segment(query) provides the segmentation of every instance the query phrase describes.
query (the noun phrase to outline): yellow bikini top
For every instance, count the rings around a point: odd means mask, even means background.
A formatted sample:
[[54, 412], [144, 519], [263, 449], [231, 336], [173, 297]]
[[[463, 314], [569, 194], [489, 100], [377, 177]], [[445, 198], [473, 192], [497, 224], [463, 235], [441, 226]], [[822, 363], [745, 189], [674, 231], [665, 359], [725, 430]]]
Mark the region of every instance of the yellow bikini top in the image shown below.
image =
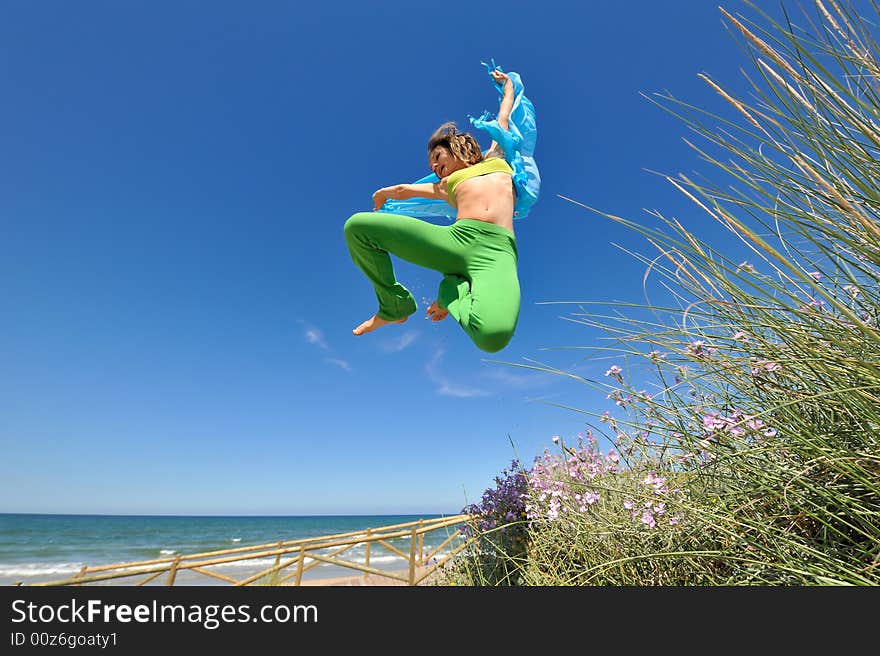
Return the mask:
[[448, 191], [448, 197], [451, 205], [454, 201], [454, 191], [457, 185], [463, 181], [470, 178], [496, 172], [502, 172], [513, 176], [513, 171], [506, 161], [502, 158], [496, 157], [492, 157], [483, 160], [478, 163], [456, 171], [449, 175], [446, 182]]

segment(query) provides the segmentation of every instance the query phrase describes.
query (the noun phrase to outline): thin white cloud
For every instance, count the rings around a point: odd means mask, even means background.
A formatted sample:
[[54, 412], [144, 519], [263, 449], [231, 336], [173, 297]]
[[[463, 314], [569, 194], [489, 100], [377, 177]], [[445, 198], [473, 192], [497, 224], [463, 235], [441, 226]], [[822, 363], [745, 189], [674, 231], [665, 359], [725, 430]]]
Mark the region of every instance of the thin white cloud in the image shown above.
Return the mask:
[[538, 371], [521, 369], [521, 371], [526, 371], [526, 373], [514, 373], [507, 368], [493, 368], [481, 373], [480, 378], [500, 384], [508, 388], [523, 389], [533, 389], [546, 386], [551, 382], [550, 374]]
[[441, 395], [462, 398], [484, 397], [490, 395], [486, 390], [459, 385], [450, 382], [448, 378], [439, 371], [439, 366], [444, 354], [443, 349], [438, 349], [430, 361], [426, 364], [425, 369], [427, 374], [431, 381], [437, 385], [436, 392]]
[[[327, 342], [321, 330], [303, 320], [298, 320], [298, 323], [303, 326], [304, 332], [303, 334], [307, 342], [332, 355], [333, 351]], [[333, 365], [347, 371], [351, 371], [351, 367], [348, 361], [337, 357], [326, 357], [325, 362]]]
[[348, 362], [344, 360], [336, 358], [327, 358], [326, 361], [343, 369], [346, 371], [351, 371], [351, 368]]
[[398, 338], [388, 341], [386, 341], [381, 344], [381, 348], [387, 352], [400, 352], [407, 348], [416, 341], [419, 332], [413, 331], [409, 331]]
[[315, 345], [324, 350], [331, 350], [325, 339], [321, 330], [313, 326], [302, 320], [299, 320], [299, 323], [304, 326], [304, 337], [309, 343]]
[[490, 395], [487, 391], [474, 388], [455, 386], [444, 380], [439, 385], [437, 389], [437, 393], [444, 396], [449, 396], [463, 398], [484, 397]]
[[306, 339], [309, 343], [314, 344], [325, 350], [330, 349], [324, 338], [320, 330], [312, 328], [307, 330], [305, 334]]

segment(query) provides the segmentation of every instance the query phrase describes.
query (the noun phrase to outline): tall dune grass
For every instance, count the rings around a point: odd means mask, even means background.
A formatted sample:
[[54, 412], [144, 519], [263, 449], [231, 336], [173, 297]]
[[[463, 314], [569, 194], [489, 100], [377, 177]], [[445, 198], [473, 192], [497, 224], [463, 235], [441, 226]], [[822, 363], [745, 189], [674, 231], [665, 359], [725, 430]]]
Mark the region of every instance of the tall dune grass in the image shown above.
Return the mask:
[[[880, 585], [880, 270], [880, 57], [865, 16], [833, 0], [816, 0], [812, 8], [778, 22], [747, 2], [752, 19], [720, 10], [750, 65], [750, 97], [737, 97], [707, 75], [700, 75], [717, 94], [723, 111], [712, 113], [666, 95], [652, 100], [681, 119], [699, 138], [688, 141], [721, 183], [697, 181], [683, 175], [666, 178], [694, 204], [688, 223], [698, 225], [708, 218], [726, 229], [727, 239], [719, 247], [682, 222], [655, 212], [651, 226], [605, 212], [598, 213], [643, 235], [654, 252], [638, 256], [667, 302], [639, 307], [579, 305], [569, 319], [606, 330], [619, 359], [605, 374], [610, 411], [595, 414], [591, 430], [571, 445], [562, 440], [524, 472], [529, 484], [522, 502], [528, 525], [528, 555], [519, 567], [518, 582], [543, 585]], [[599, 452], [600, 435], [615, 445], [609, 453]], [[745, 260], [727, 253], [748, 252]]]

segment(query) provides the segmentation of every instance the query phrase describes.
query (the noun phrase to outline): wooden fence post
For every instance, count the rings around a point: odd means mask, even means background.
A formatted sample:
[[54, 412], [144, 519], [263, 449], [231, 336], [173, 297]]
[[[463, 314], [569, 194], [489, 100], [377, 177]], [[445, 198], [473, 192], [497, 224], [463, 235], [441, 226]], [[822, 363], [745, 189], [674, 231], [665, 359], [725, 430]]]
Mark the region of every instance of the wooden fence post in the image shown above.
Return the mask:
[[415, 586], [415, 564], [416, 542], [416, 536], [417, 530], [414, 526], [411, 531], [411, 540], [409, 564], [409, 586]]
[[[372, 529], [368, 528], [366, 532], [367, 539], [366, 546], [365, 567], [370, 567], [371, 547], [372, 541], [368, 539], [372, 536]], [[364, 572], [364, 579], [366, 580], [369, 576], [368, 572]]]
[[299, 554], [297, 562], [297, 567], [295, 581], [295, 586], [301, 586], [301, 583], [303, 571], [303, 567], [305, 552], [305, 546], [301, 544]]
[[[80, 578], [84, 576], [88, 569], [88, 565], [83, 565], [79, 572], [78, 573], [75, 577], [76, 578]], [[71, 585], [74, 585], [79, 586], [83, 584], [79, 583], [74, 583]]]
[[175, 559], [169, 570], [169, 577], [167, 582], [167, 586], [173, 586], [175, 581], [176, 577], [177, 570], [181, 560], [181, 555], [178, 555]]

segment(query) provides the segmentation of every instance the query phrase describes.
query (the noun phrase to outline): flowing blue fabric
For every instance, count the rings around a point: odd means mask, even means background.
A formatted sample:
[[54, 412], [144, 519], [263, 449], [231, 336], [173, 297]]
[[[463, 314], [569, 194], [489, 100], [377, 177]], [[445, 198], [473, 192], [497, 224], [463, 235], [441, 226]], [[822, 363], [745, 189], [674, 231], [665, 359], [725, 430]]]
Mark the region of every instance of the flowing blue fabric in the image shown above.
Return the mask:
[[[498, 143], [505, 153], [505, 159], [513, 170], [513, 180], [517, 193], [513, 219], [525, 218], [539, 197], [541, 178], [534, 156], [537, 134], [534, 104], [524, 95], [524, 88], [520, 75], [514, 71], [508, 74], [514, 89], [514, 101], [510, 116], [508, 131], [502, 128], [489, 112], [485, 112], [478, 118], [468, 117], [473, 127], [485, 131]], [[379, 211], [423, 218], [440, 217], [453, 220], [456, 214], [455, 209], [444, 200], [421, 198], [414, 198], [406, 200], [387, 200]], [[503, 85], [496, 82], [491, 76], [492, 71], [501, 69], [492, 59], [490, 64], [481, 62], [487, 69], [490, 79], [503, 100]], [[435, 183], [440, 179], [432, 172], [412, 184]]]

